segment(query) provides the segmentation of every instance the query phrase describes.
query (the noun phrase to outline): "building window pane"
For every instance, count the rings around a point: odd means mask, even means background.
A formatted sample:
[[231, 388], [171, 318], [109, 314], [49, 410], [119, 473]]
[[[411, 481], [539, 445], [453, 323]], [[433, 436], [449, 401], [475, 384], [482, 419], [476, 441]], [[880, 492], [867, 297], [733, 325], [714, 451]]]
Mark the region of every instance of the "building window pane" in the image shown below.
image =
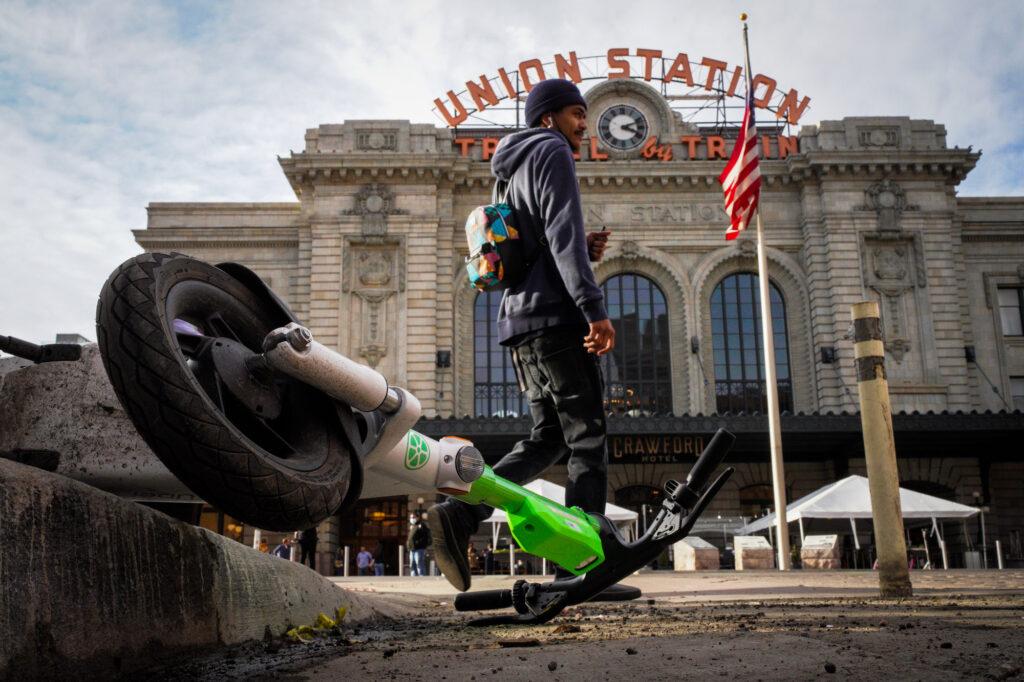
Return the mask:
[[602, 358], [601, 365], [606, 386], [605, 407], [609, 413], [635, 415], [671, 412], [671, 376], [667, 306], [664, 294], [654, 282], [644, 276], [633, 274], [623, 274], [611, 278], [602, 285], [610, 319], [616, 330], [615, 349]]
[[1010, 377], [1011, 387], [1011, 403], [1014, 409], [1020, 411], [1024, 411], [1024, 376], [1019, 377]]
[[998, 300], [1003, 336], [1020, 336], [1024, 334], [1024, 288], [999, 288], [998, 293]]
[[497, 312], [503, 292], [487, 292], [478, 294], [474, 306], [474, 327], [475, 331], [474, 348], [474, 416], [516, 417], [529, 414], [525, 395], [520, 392], [514, 369], [507, 349], [498, 344], [496, 326]]
[[[764, 373], [758, 276], [752, 273], [738, 273], [725, 278], [713, 291], [711, 297], [712, 332], [716, 388], [716, 408], [719, 413], [734, 412], [765, 412], [767, 408]], [[770, 283], [770, 294], [780, 411], [792, 411], [792, 391], [789, 362], [785, 305], [781, 294], [775, 285]], [[725, 328], [713, 321], [722, 318], [726, 321]]]

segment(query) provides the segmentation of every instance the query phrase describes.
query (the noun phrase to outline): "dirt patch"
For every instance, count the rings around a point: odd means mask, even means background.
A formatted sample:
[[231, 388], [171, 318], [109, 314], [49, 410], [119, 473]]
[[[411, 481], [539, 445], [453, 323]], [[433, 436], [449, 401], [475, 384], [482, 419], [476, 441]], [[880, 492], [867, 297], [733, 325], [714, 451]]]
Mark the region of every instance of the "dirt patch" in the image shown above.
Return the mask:
[[[174, 668], [148, 672], [148, 679], [288, 677], [312, 680], [341, 679], [356, 675], [363, 679], [444, 680], [527, 679], [576, 680], [581, 678], [653, 680], [725, 675], [745, 679], [810, 679], [830, 676], [905, 679], [1008, 679], [1021, 676], [1024, 658], [1024, 596], [953, 596], [896, 601], [861, 599], [758, 601], [708, 604], [682, 604], [657, 599], [621, 604], [589, 604], [569, 609], [554, 622], [541, 626], [469, 627], [466, 617], [452, 612], [448, 603], [437, 601], [425, 604], [416, 619], [386, 619], [310, 645], [286, 645], [277, 641], [254, 644]], [[529, 641], [529, 646], [507, 645]]]

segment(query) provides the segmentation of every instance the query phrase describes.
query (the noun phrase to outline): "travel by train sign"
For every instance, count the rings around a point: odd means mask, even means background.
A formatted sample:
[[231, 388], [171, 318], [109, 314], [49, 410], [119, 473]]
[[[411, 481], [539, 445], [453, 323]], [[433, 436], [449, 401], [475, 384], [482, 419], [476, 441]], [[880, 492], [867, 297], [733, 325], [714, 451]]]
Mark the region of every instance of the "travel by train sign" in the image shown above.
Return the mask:
[[[580, 58], [573, 50], [566, 54], [555, 54], [551, 62], [543, 62], [538, 58], [524, 60], [513, 69], [499, 68], [496, 75], [482, 74], [475, 79], [465, 81], [465, 89], [461, 91], [449, 90], [444, 96], [434, 99], [435, 111], [452, 128], [470, 121], [493, 125], [487, 115], [503, 108], [508, 111], [507, 101], [518, 102], [537, 83], [547, 78], [565, 78], [578, 84], [587, 80], [602, 79], [627, 79], [642, 80], [658, 87], [666, 98], [678, 103], [695, 103], [694, 110], [708, 110], [708, 102], [745, 97], [744, 68], [716, 58], [702, 57], [697, 61], [691, 60], [687, 53], [666, 54], [659, 50], [643, 48], [611, 48], [603, 55]], [[809, 106], [810, 98], [802, 95], [794, 88], [782, 89], [775, 78], [758, 72], [752, 79], [755, 106], [773, 113], [777, 119], [793, 125], [797, 124]]]
[[[642, 159], [665, 162], [676, 160], [725, 160], [731, 151], [731, 142], [719, 135], [683, 135], [674, 140], [660, 139], [656, 136], [648, 137], [638, 150], [637, 156]], [[490, 160], [500, 141], [500, 137], [489, 135], [473, 135], [453, 137], [454, 147], [460, 156], [486, 162]], [[798, 137], [789, 135], [777, 134], [760, 134], [760, 154], [762, 159], [784, 159], [788, 156], [799, 152]], [[573, 153], [576, 161], [608, 161], [610, 155], [601, 149], [597, 137], [591, 136], [585, 143], [581, 152]]]

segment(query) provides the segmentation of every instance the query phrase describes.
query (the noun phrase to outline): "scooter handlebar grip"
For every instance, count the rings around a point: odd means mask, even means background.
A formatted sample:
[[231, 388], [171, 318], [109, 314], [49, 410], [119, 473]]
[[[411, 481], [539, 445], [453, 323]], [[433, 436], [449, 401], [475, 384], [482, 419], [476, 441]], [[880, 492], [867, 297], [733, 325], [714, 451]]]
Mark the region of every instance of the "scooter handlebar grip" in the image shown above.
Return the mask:
[[455, 596], [454, 606], [457, 611], [476, 611], [500, 609], [513, 606], [511, 590], [493, 590], [461, 593]]
[[5, 336], [0, 336], [0, 350], [24, 359], [30, 360], [34, 362], [38, 362], [42, 355], [42, 348], [38, 345], [15, 337]]
[[701, 489], [724, 459], [734, 443], [736, 438], [733, 434], [723, 429], [719, 429], [705, 448], [687, 477], [687, 486], [696, 491]]

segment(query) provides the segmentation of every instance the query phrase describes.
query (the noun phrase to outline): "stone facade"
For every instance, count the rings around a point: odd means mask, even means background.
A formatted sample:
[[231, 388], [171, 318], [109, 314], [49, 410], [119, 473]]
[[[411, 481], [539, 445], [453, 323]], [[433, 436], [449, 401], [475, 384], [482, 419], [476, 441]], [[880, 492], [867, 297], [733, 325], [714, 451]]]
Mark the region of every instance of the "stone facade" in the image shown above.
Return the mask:
[[[850, 118], [802, 127], [794, 152], [763, 160], [762, 216], [767, 235], [770, 278], [784, 296], [795, 412], [853, 412], [858, 410], [850, 317], [851, 304], [869, 297], [881, 304], [894, 411], [1006, 411], [1011, 377], [1024, 376], [1024, 337], [1002, 337], [996, 288], [1024, 286], [1024, 198], [959, 198], [955, 189], [979, 160], [980, 152], [948, 146], [943, 125], [904, 117]], [[278, 160], [297, 197], [296, 203], [206, 204], [150, 203], [148, 226], [134, 235], [146, 250], [178, 250], [209, 261], [238, 260], [257, 270], [323, 342], [374, 367], [418, 396], [428, 418], [473, 414], [473, 319], [475, 294], [463, 274], [463, 220], [474, 207], [489, 201], [491, 181], [485, 137], [502, 133], [376, 120], [324, 125], [306, 132], [304, 149]], [[578, 168], [587, 228], [613, 231], [611, 245], [595, 271], [599, 282], [620, 273], [638, 273], [657, 283], [667, 301], [674, 414], [711, 414], [716, 412], [709, 303], [711, 291], [727, 274], [756, 270], [753, 233], [725, 243], [726, 218], [718, 179], [724, 162], [696, 156], [663, 161], [618, 152], [602, 159], [585, 145]], [[901, 473], [949, 486], [960, 502], [976, 503], [986, 465], [962, 453], [941, 453], [925, 463], [901, 460]], [[622, 91], [597, 86], [588, 92], [592, 107], [610, 97], [632, 98], [661, 129], [662, 138], [694, 132], [631, 83]], [[1005, 510], [1007, 527], [1021, 528], [1024, 498], [1019, 453], [1014, 461], [990, 465], [1015, 474], [1015, 486], [992, 481], [986, 502]], [[787, 464], [792, 500], [842, 475], [831, 458]], [[771, 481], [766, 461], [744, 463], [711, 510], [737, 516], [742, 488]], [[669, 465], [612, 466], [610, 491], [637, 484], [659, 486], [679, 472]], [[853, 474], [863, 467], [855, 458], [842, 466]], [[438, 362], [438, 352], [450, 353], [451, 363]], [[557, 466], [549, 478], [565, 481]]]

